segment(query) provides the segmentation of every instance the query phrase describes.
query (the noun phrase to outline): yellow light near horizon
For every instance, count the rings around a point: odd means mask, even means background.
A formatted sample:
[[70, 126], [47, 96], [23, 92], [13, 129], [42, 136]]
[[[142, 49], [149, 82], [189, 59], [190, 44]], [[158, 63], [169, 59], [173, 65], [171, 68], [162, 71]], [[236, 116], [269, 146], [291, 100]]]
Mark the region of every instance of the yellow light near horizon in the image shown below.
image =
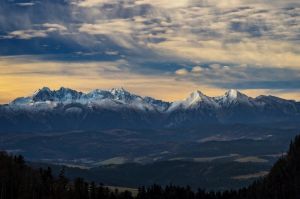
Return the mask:
[[[171, 75], [167, 76], [136, 74], [124, 71], [119, 71], [119, 68], [113, 63], [70, 63], [48, 62], [31, 62], [27, 60], [0, 59], [0, 104], [7, 103], [18, 97], [29, 96], [35, 91], [45, 86], [55, 89], [62, 87], [66, 87], [85, 92], [88, 92], [94, 89], [109, 89], [117, 87], [123, 87], [131, 92], [135, 93], [142, 96], [149, 96], [167, 101], [173, 101], [185, 99], [192, 91], [199, 90], [209, 96], [222, 96], [227, 89], [219, 88], [201, 84], [185, 79], [181, 80]], [[256, 89], [252, 90], [241, 90], [246, 94], [253, 97], [264, 94], [267, 95], [275, 95], [283, 98], [300, 100], [300, 94], [298, 91], [280, 92], [273, 90], [265, 90]], [[69, 70], [72, 74], [65, 73], [64, 71]]]
[[[110, 89], [116, 87], [123, 87], [131, 92], [144, 96], [149, 96], [168, 101], [174, 101], [184, 99], [192, 92], [196, 90], [200, 90], [208, 96], [219, 96], [223, 95], [226, 89], [206, 87], [202, 87], [192, 82], [186, 82], [178, 81], [173, 79], [165, 80], [157, 78], [150, 78], [144, 77], [128, 79], [108, 79], [103, 77], [95, 79], [93, 78], [84, 78], [69, 76], [1, 76], [0, 81], [0, 104], [7, 103], [18, 97], [25, 96], [30, 96], [36, 90], [45, 86], [49, 87], [52, 89], [57, 89], [62, 86], [85, 92], [88, 92], [94, 89]], [[264, 94], [270, 94], [289, 99], [300, 99], [300, 95], [298, 92], [276, 93], [269, 90], [260, 90], [243, 90], [242, 92], [253, 97]]]

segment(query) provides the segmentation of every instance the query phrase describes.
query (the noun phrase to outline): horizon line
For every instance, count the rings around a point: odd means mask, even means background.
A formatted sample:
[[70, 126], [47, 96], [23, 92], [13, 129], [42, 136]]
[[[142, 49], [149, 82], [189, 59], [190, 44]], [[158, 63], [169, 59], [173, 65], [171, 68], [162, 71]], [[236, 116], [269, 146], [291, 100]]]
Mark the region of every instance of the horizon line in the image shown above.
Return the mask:
[[235, 91], [242, 94], [254, 99], [261, 96], [265, 96], [276, 97], [284, 100], [291, 101], [300, 102], [300, 101], [299, 101], [295, 99], [289, 99], [269, 94], [262, 94], [254, 96], [248, 95], [239, 89], [222, 89], [226, 91], [221, 95], [213, 96], [207, 95], [204, 93], [199, 89], [189, 92], [189, 93], [186, 97], [179, 99], [171, 101], [172, 100], [166, 100], [151, 96], [147, 95], [139, 94], [137, 92], [131, 91], [125, 87], [124, 86], [118, 87], [113, 87], [109, 89], [103, 88], [97, 88], [89, 89], [89, 91], [84, 91], [80, 89], [73, 88], [62, 86], [61, 86], [57, 88], [52, 88], [48, 86], [44, 86], [40, 88], [33, 91], [31, 95], [26, 95], [17, 97], [12, 99], [5, 103], [0, 102], [0, 105], [5, 105], [10, 103], [19, 98], [24, 98], [33, 96], [36, 93], [44, 89], [48, 89], [52, 92], [56, 92], [62, 89], [67, 89], [75, 91], [84, 94], [88, 94], [94, 91], [100, 90], [101, 91], [106, 91], [110, 92], [115, 89], [123, 90], [131, 94], [133, 94], [143, 98], [148, 97], [152, 98], [156, 100], [160, 100], [166, 102], [173, 103], [171, 102], [181, 101], [186, 99], [191, 95], [196, 92], [199, 92], [208, 97], [213, 98], [221, 97], [227, 95], [225, 94], [231, 91]]

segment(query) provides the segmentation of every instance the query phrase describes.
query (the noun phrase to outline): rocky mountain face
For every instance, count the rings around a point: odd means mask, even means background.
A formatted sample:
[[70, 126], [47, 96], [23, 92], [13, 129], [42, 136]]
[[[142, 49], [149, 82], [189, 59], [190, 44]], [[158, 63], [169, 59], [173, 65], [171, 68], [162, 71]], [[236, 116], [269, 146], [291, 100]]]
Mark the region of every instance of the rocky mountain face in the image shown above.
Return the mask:
[[0, 106], [0, 131], [54, 131], [77, 130], [91, 130], [113, 128], [161, 128], [194, 127], [202, 124], [215, 123], [229, 124], [242, 123], [260, 123], [283, 122], [296, 122], [300, 121], [300, 103], [292, 100], [287, 100], [272, 96], [261, 96], [254, 98], [248, 96], [236, 90], [229, 90], [223, 96], [215, 97], [209, 97], [199, 91], [192, 92], [185, 100], [173, 102], [166, 102], [149, 97], [142, 97], [131, 93], [122, 88], [116, 88], [109, 90], [101, 90], [97, 89], [87, 93], [78, 92], [78, 91], [63, 87], [58, 90], [52, 90], [45, 87], [35, 92], [32, 96], [18, 98], [8, 104]]

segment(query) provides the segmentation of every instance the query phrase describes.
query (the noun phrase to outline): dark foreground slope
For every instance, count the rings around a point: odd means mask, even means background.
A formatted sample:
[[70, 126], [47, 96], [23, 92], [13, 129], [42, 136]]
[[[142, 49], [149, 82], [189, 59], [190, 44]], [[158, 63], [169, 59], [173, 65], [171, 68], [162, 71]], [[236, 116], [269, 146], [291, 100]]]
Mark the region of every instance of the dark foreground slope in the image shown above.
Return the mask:
[[260, 181], [253, 184], [247, 191], [252, 195], [252, 198], [255, 198], [254, 196], [260, 196], [256, 198], [282, 198], [288, 199], [291, 198], [300, 198], [300, 136], [297, 136], [294, 141], [290, 145], [290, 147], [287, 155], [278, 160], [272, 168], [268, 176]]
[[[29, 199], [37, 198], [42, 199], [71, 198], [75, 199], [116, 198], [133, 198], [129, 192], [112, 192], [108, 189], [101, 186], [97, 186], [93, 183], [89, 183], [85, 182], [81, 179], [77, 179], [73, 181], [68, 181], [64, 176], [63, 169], [59, 177], [53, 177], [50, 169], [44, 170], [35, 170], [25, 165], [23, 158], [21, 156], [15, 157], [11, 157], [4, 153], [0, 153], [0, 199]], [[278, 198], [291, 199], [296, 199], [300, 198], [300, 136], [298, 136], [290, 145], [287, 155], [276, 162], [268, 175], [264, 178], [255, 182], [250, 187], [234, 191], [216, 192], [206, 192], [202, 190], [194, 192], [188, 187], [167, 186], [163, 188], [160, 186], [154, 185], [146, 189], [141, 187], [137, 196], [138, 199], [161, 199], [168, 198], [177, 199], [175, 198], [190, 199], [221, 199], [225, 198], [244, 199], [274, 199]]]

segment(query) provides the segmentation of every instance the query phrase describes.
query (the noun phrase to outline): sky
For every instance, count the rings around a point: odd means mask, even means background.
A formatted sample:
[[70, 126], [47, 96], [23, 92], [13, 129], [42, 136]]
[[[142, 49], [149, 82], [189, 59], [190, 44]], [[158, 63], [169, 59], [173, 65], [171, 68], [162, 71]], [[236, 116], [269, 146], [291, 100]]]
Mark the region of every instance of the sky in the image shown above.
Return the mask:
[[141, 0], [2, 0], [0, 4], [0, 103], [7, 103], [17, 97], [30, 95], [36, 90], [45, 86], [55, 89], [63, 86], [86, 92], [95, 89], [109, 89], [115, 87], [122, 87], [134, 93], [144, 96], [149, 96], [169, 101], [184, 99], [191, 91], [199, 90], [210, 96], [219, 96], [229, 89], [237, 89], [253, 97], [263, 94], [277, 96], [300, 101], [300, 0]]

